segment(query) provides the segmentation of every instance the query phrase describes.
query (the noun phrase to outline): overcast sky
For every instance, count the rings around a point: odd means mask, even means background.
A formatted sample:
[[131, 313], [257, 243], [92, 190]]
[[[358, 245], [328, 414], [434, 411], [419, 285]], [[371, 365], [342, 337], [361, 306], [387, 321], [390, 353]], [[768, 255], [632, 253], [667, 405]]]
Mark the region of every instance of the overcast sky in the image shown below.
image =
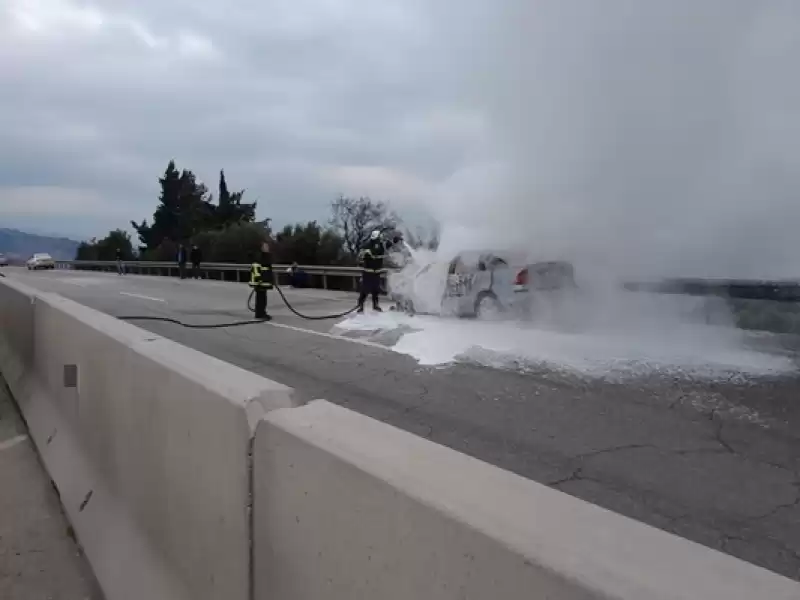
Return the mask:
[[436, 35], [429, 18], [411, 2], [342, 0], [243, 0], [221, 1], [149, 0], [1, 0], [0, 15], [0, 225], [41, 229], [81, 236], [103, 234], [108, 228], [152, 215], [158, 192], [157, 180], [170, 158], [193, 170], [210, 188], [216, 188], [219, 169], [224, 168], [231, 188], [247, 188], [246, 198], [259, 200], [259, 218], [272, 217], [277, 223], [328, 218], [327, 204], [338, 194], [369, 194], [399, 205], [420, 196], [420, 189], [448, 176], [459, 164], [479, 133], [473, 115], [462, 114], [448, 98], [435, 64]]
[[543, 257], [563, 256], [626, 268], [684, 274], [761, 276], [800, 275], [800, 78], [800, 3], [796, 0], [475, 0], [160, 0], [0, 0], [0, 225], [92, 236], [152, 214], [158, 193], [157, 178], [172, 157], [214, 188], [222, 167], [232, 188], [247, 188], [249, 200], [259, 199], [259, 215], [280, 223], [327, 218], [327, 205], [338, 193], [368, 195], [392, 202], [399, 212], [417, 215], [427, 211], [445, 223], [452, 246], [509, 242], [528, 245]]

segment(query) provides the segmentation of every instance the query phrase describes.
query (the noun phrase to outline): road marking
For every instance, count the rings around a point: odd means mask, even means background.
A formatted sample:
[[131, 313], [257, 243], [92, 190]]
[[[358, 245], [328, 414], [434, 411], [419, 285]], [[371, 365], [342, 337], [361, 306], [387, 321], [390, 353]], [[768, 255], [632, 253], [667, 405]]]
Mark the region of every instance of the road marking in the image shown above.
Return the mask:
[[0, 451], [4, 451], [12, 448], [24, 442], [28, 439], [28, 435], [20, 435], [0, 443]]
[[124, 292], [120, 291], [119, 294], [131, 297], [152, 301], [161, 302], [166, 302], [165, 299], [148, 296], [139, 294], [133, 293]]
[[265, 324], [278, 328], [284, 329], [301, 333], [305, 333], [338, 341], [344, 341], [369, 347], [376, 348], [387, 351], [391, 351], [391, 348], [385, 345], [374, 342], [352, 338], [342, 336], [298, 327], [290, 325], [271, 322], [266, 322]]

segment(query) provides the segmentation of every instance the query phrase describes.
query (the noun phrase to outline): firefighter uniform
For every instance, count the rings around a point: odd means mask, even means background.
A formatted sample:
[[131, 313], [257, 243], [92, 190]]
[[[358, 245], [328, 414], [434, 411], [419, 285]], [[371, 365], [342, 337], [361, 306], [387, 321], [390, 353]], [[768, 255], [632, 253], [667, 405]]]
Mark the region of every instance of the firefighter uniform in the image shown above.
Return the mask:
[[358, 312], [361, 313], [364, 309], [364, 302], [369, 294], [372, 298], [373, 309], [380, 312], [382, 310], [379, 305], [379, 296], [381, 289], [381, 275], [386, 249], [392, 245], [392, 242], [382, 240], [379, 235], [373, 234], [366, 246], [361, 252], [361, 259], [363, 264], [361, 288], [358, 303]]
[[255, 317], [258, 319], [271, 320], [271, 318], [267, 313], [267, 290], [273, 289], [273, 275], [271, 258], [267, 253], [263, 253], [259, 262], [253, 262], [251, 266], [249, 286], [255, 291]]

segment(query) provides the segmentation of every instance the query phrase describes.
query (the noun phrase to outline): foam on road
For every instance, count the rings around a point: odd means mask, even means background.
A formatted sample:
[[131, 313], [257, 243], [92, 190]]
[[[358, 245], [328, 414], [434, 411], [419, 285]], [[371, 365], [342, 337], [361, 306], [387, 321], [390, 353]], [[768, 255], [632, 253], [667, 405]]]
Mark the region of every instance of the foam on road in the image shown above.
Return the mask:
[[482, 322], [407, 315], [389, 312], [354, 316], [338, 323], [333, 330], [346, 335], [357, 333], [385, 339], [393, 332], [397, 333], [393, 350], [411, 356], [424, 365], [439, 365], [465, 360], [493, 367], [547, 369], [594, 377], [621, 379], [659, 374], [667, 376], [721, 380], [782, 376], [795, 372], [796, 366], [791, 357], [777, 351], [771, 353], [747, 347], [747, 333], [729, 328], [698, 325], [635, 331], [621, 330], [580, 332], [549, 330], [532, 325], [503, 322]]
[[[612, 356], [601, 347], [609, 332], [587, 327], [572, 333], [541, 330], [505, 331], [499, 340], [485, 324], [370, 314], [350, 319], [331, 333], [335, 321], [303, 321], [281, 307], [276, 294], [269, 294], [274, 323], [226, 329], [190, 330], [166, 323], [138, 322], [138, 326], [293, 387], [299, 400], [323, 398], [597, 504], [800, 580], [800, 378], [793, 372], [779, 371], [791, 357], [770, 350], [762, 354], [746, 346], [726, 355], [724, 345], [717, 346], [714, 369], [743, 368], [750, 374], [776, 371], [774, 377], [752, 376], [746, 380], [676, 376], [653, 366], [686, 365], [708, 353], [708, 341], [664, 328], [645, 343], [620, 336]], [[32, 273], [8, 270], [9, 275], [41, 290], [55, 292], [114, 316], [135, 314], [171, 317], [196, 324], [247, 319], [247, 285], [216, 282], [52, 271]], [[297, 309], [313, 314], [334, 313], [353, 306], [354, 294], [316, 290], [285, 290]], [[651, 365], [635, 377], [586, 377], [642, 352], [650, 355]], [[515, 354], [527, 356], [531, 364], [507, 362]], [[502, 369], [482, 367], [500, 359]], [[671, 335], [679, 341], [658, 348]], [[484, 355], [476, 355], [470, 346], [484, 348]], [[547, 366], [572, 364], [577, 370]]]

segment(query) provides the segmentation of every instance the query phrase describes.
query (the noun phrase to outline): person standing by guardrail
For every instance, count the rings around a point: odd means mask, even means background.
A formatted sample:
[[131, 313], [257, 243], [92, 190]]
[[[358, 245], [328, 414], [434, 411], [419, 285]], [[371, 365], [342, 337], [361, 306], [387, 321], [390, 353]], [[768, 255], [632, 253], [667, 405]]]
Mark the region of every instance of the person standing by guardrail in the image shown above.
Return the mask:
[[300, 267], [296, 261], [286, 269], [290, 287], [299, 288], [306, 287], [307, 275], [305, 271]]
[[118, 275], [124, 275], [124, 267], [123, 263], [122, 258], [123, 257], [121, 248], [116, 248], [116, 261], [117, 265]]
[[178, 248], [177, 257], [177, 262], [179, 269], [180, 278], [185, 280], [186, 276], [187, 253], [185, 246], [181, 243]]
[[199, 247], [193, 243], [190, 254], [190, 258], [192, 265], [192, 269], [191, 276], [196, 279], [200, 279], [200, 265], [202, 261], [202, 253]]

